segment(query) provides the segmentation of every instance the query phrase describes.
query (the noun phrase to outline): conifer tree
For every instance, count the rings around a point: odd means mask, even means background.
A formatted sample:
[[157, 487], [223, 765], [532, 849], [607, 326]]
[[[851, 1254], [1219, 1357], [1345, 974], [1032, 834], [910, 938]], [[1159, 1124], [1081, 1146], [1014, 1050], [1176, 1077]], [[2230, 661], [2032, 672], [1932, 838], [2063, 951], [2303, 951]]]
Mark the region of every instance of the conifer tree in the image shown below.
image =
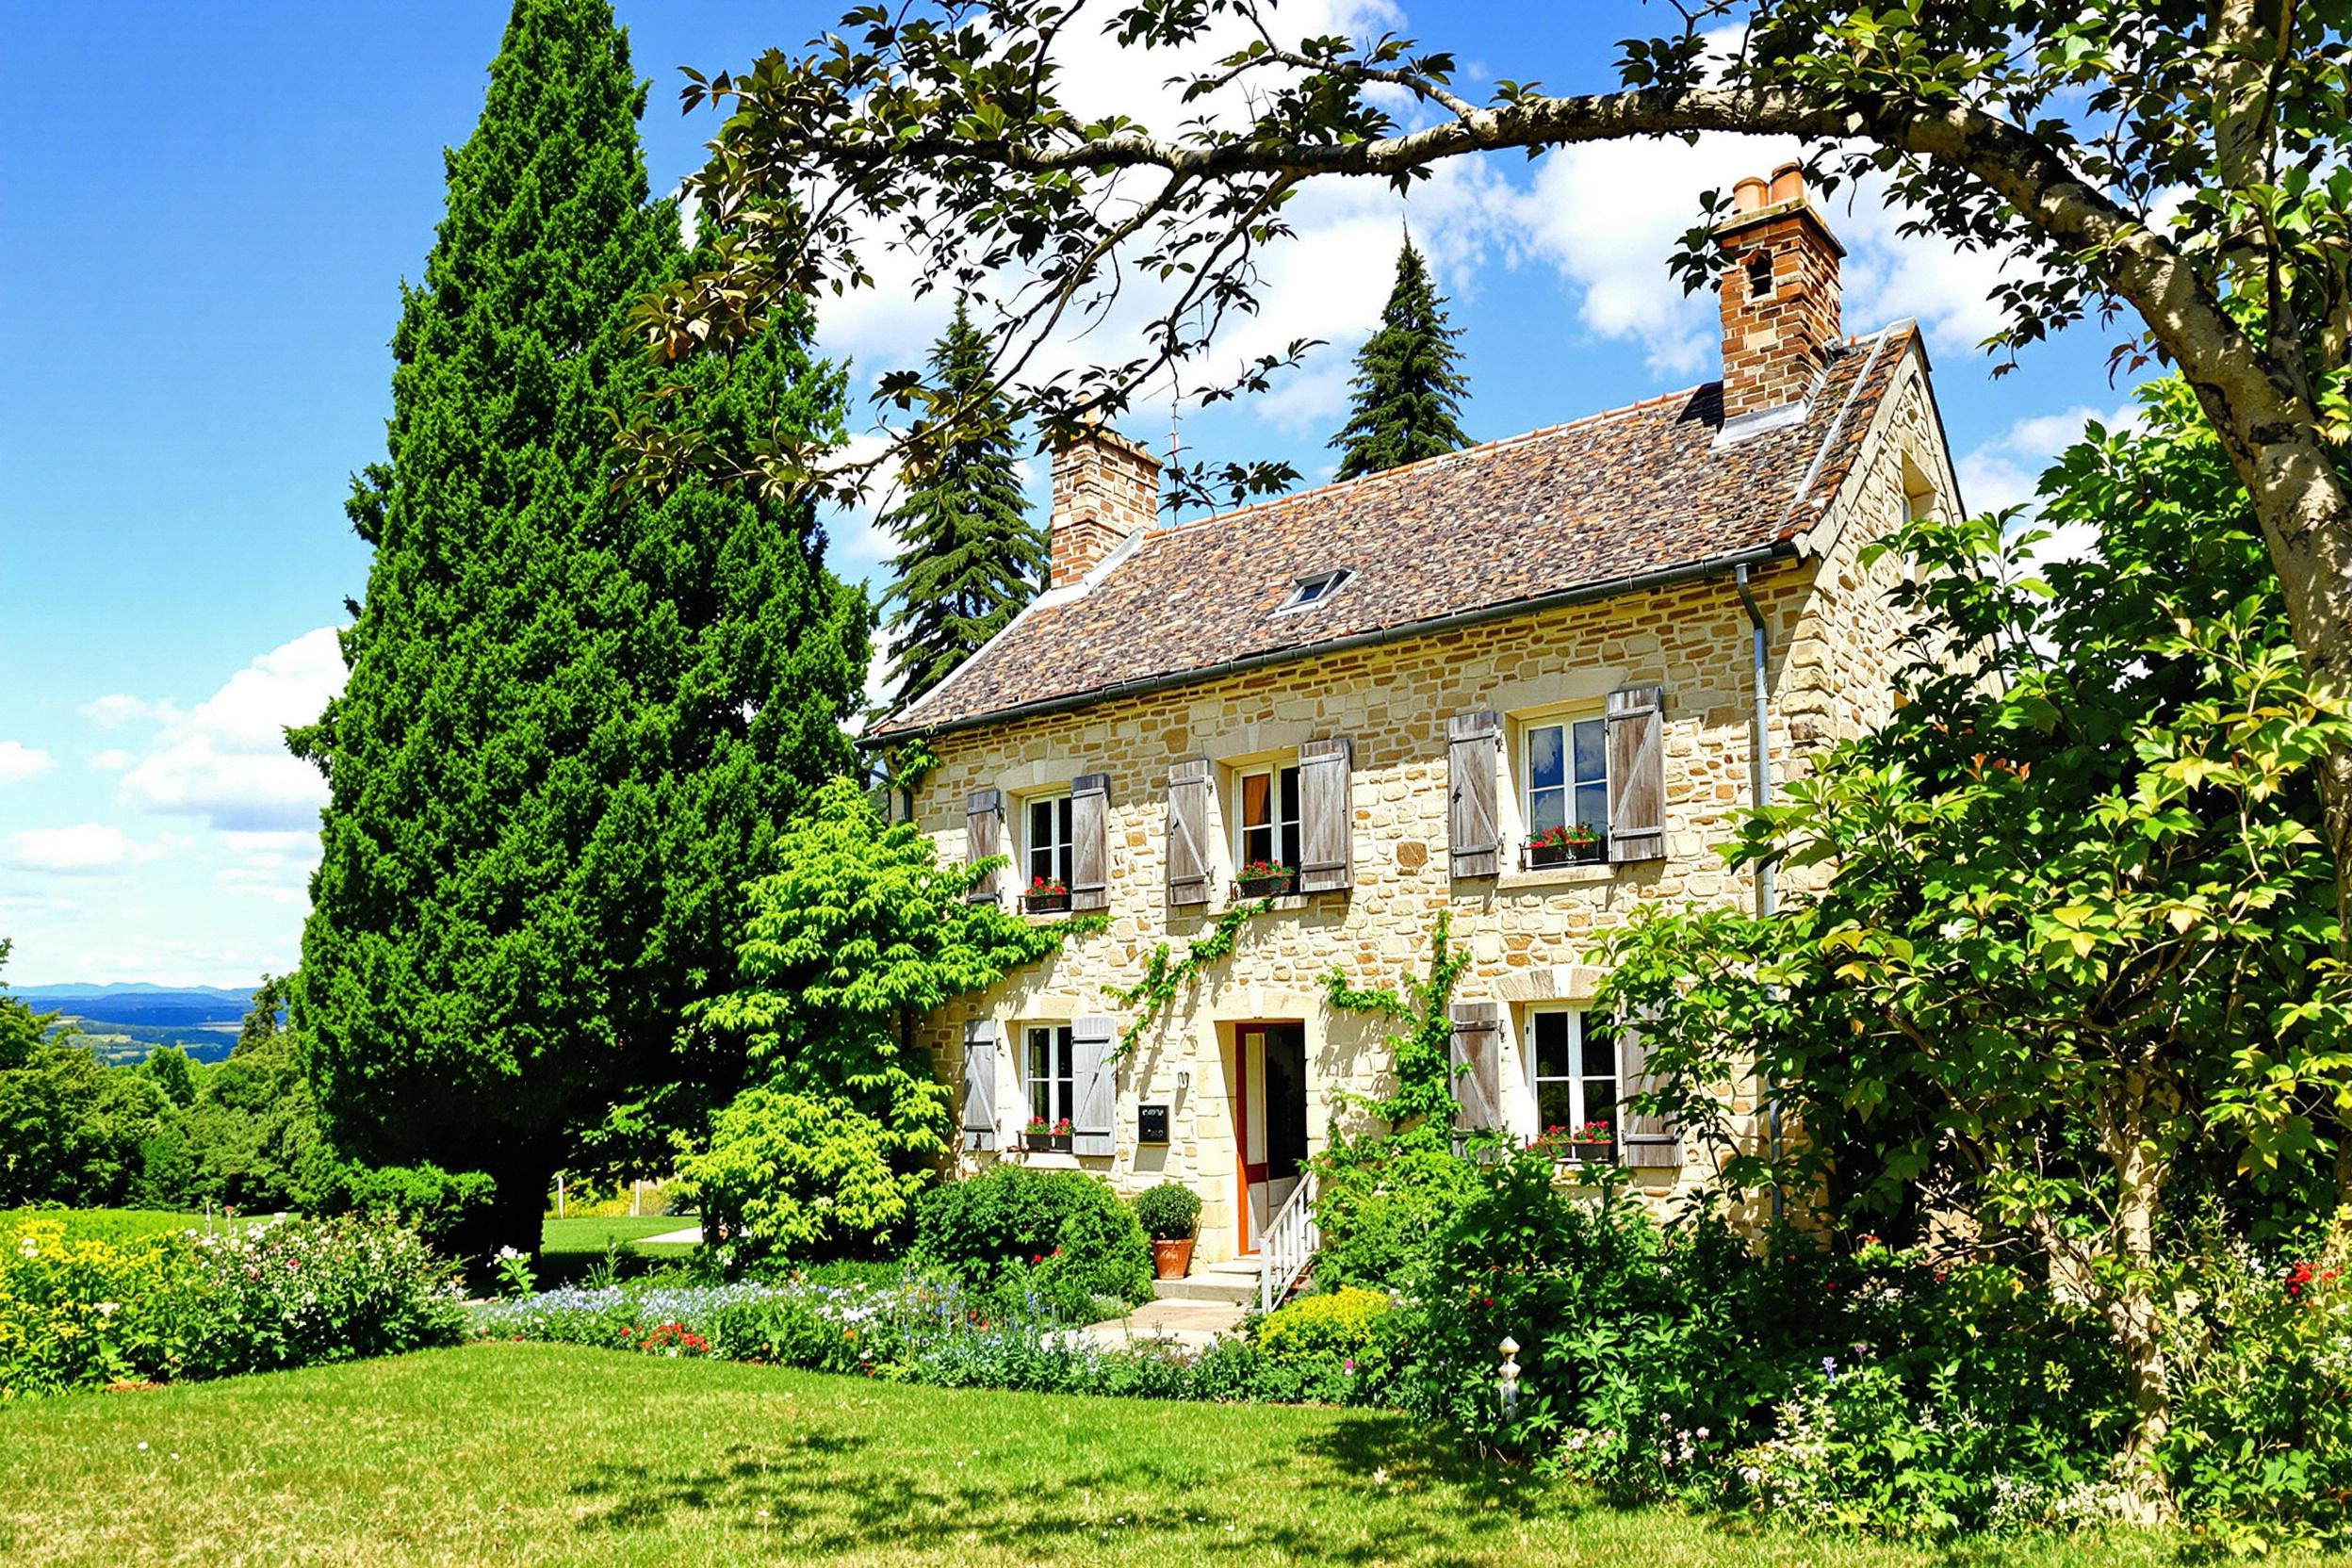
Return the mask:
[[1335, 477], [1347, 480], [1462, 449], [1471, 443], [1458, 423], [1461, 400], [1467, 391], [1466, 378], [1456, 368], [1455, 329], [1448, 327], [1444, 298], [1436, 292], [1423, 257], [1407, 236], [1398, 257], [1395, 281], [1379, 327], [1357, 355], [1352, 417], [1330, 445], [1344, 449]]
[[884, 597], [895, 644], [891, 658], [892, 707], [902, 708], [930, 690], [1006, 625], [1044, 583], [1049, 555], [1045, 534], [1027, 515], [1009, 420], [988, 376], [988, 346], [961, 302], [930, 359], [942, 389], [973, 411], [956, 437], [911, 482], [906, 500], [883, 519], [902, 545], [891, 562], [893, 580]]
[[[493, 1175], [498, 1239], [534, 1251], [547, 1183], [585, 1133], [618, 1123], [657, 1137], [662, 1118], [732, 1090], [741, 1062], [677, 1048], [684, 1004], [731, 981], [746, 882], [771, 870], [776, 832], [813, 783], [850, 765], [842, 724], [860, 692], [872, 620], [862, 596], [825, 570], [822, 537], [808, 508], [688, 484], [662, 495], [613, 483], [612, 413], [626, 414], [658, 375], [627, 320], [632, 301], [691, 267], [673, 204], [650, 201], [636, 124], [645, 97], [607, 0], [515, 0], [475, 133], [447, 158], [448, 208], [419, 286], [403, 288], [385, 461], [358, 476], [348, 512], [375, 556], [343, 647], [349, 682], [318, 725], [292, 737], [331, 784], [296, 1001], [321, 1105], [339, 1147], [375, 1163], [433, 1163]], [[743, 356], [684, 369], [686, 428], [743, 440], [772, 428], [838, 436], [843, 378], [809, 356], [809, 318], [787, 309]]]

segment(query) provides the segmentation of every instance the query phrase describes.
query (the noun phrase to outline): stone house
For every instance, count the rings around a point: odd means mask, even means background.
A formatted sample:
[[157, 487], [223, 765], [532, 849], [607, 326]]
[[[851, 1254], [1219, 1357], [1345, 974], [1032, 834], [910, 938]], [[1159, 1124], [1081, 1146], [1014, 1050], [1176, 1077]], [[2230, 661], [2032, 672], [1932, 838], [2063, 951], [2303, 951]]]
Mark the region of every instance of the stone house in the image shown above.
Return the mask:
[[[939, 760], [905, 806], [950, 858], [1010, 858], [975, 895], [1106, 917], [1051, 959], [927, 1021], [923, 1041], [960, 1093], [965, 1169], [1010, 1159], [1099, 1170], [1124, 1191], [1175, 1179], [1201, 1194], [1203, 1263], [1283, 1246], [1296, 1267], [1303, 1161], [1392, 1071], [1383, 1021], [1330, 1005], [1326, 976], [1386, 987], [1426, 968], [1439, 915], [1470, 960], [1454, 995], [1462, 1122], [1520, 1135], [1590, 1127], [1580, 1156], [1613, 1158], [1661, 1200], [1706, 1174], [1672, 1127], [1619, 1114], [1617, 1097], [1642, 1074], [1639, 1034], [1593, 1009], [1592, 939], [1647, 902], [1763, 903], [1774, 894], [1719, 856], [1736, 813], [1805, 767], [1808, 754], [1881, 718], [1901, 625], [1887, 596], [1900, 563], [1861, 564], [1861, 550], [1904, 515], [1957, 503], [1921, 336], [1907, 321], [1852, 337], [1840, 327], [1838, 244], [1790, 167], [1740, 186], [1721, 300], [1724, 368], [1720, 382], [1199, 521], [1155, 528], [1160, 466], [1146, 449], [1105, 429], [1055, 457], [1050, 589], [946, 682], [874, 728], [871, 745], [924, 738]], [[1114, 1004], [1164, 943], [1180, 956], [1231, 906], [1270, 888], [1275, 902], [1120, 1050], [1135, 1012]]]

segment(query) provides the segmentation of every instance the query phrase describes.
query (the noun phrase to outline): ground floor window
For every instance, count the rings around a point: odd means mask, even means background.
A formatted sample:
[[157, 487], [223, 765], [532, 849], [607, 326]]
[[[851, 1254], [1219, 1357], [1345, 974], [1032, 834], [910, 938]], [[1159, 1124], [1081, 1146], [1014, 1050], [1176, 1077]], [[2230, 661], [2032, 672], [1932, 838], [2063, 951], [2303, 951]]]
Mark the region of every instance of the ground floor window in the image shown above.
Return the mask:
[[1073, 1071], [1072, 1027], [1066, 1025], [1034, 1025], [1026, 1031], [1026, 1077], [1032, 1122], [1041, 1121], [1052, 1127], [1065, 1122], [1073, 1115]]
[[1619, 1093], [1616, 1034], [1613, 1020], [1604, 1014], [1578, 1009], [1550, 1008], [1531, 1012], [1528, 1021], [1528, 1065], [1536, 1109], [1536, 1132], [1539, 1136], [1597, 1135], [1604, 1140], [1614, 1138]]

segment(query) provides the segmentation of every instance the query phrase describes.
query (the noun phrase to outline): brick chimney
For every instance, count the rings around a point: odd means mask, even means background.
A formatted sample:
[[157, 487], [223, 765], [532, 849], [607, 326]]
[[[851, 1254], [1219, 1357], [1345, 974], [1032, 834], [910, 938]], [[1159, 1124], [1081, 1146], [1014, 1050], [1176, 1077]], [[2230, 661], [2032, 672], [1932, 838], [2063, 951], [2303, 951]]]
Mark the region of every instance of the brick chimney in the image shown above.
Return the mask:
[[1735, 186], [1735, 212], [1714, 231], [1732, 261], [1720, 288], [1723, 346], [1723, 400], [1725, 422], [1797, 403], [1832, 351], [1842, 343], [1839, 265], [1844, 250], [1809, 201], [1800, 166], [1791, 162], [1776, 169], [1769, 181], [1750, 176]]
[[1076, 583], [1131, 535], [1152, 525], [1157, 514], [1162, 465], [1148, 449], [1097, 420], [1091, 430], [1054, 452], [1052, 469], [1049, 587], [1057, 589]]

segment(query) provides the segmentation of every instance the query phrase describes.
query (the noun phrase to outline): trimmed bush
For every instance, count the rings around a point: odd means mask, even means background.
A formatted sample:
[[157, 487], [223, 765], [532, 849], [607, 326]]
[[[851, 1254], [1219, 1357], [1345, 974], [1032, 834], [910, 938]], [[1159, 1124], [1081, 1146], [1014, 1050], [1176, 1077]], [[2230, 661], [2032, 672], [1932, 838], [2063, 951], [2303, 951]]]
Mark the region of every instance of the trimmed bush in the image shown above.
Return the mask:
[[1084, 1172], [1000, 1166], [981, 1176], [938, 1187], [919, 1200], [912, 1261], [917, 1267], [958, 1281], [988, 1298], [997, 1316], [1046, 1314], [1065, 1321], [1088, 1321], [1097, 1297], [1132, 1304], [1152, 1298], [1151, 1252], [1134, 1213], [1102, 1180]]
[[492, 1240], [489, 1230], [494, 1180], [482, 1172], [448, 1172], [433, 1165], [373, 1168], [348, 1162], [312, 1172], [310, 1188], [302, 1195], [305, 1208], [314, 1215], [352, 1214], [392, 1220], [414, 1231], [425, 1246], [451, 1259], [479, 1260], [487, 1255]]
[[1149, 1238], [1157, 1241], [1182, 1241], [1194, 1235], [1202, 1205], [1199, 1194], [1190, 1187], [1174, 1182], [1164, 1182], [1142, 1192], [1135, 1200], [1135, 1217]]

